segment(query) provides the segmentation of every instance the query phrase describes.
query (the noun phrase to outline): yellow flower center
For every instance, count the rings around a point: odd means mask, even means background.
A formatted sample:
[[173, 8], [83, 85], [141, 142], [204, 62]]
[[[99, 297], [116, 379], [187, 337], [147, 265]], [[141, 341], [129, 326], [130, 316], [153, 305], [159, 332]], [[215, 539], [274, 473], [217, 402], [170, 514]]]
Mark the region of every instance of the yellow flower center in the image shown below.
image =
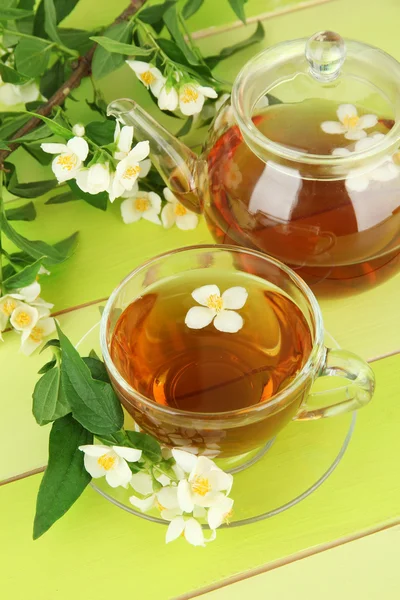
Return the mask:
[[204, 477], [198, 476], [196, 476], [193, 481], [191, 485], [192, 489], [193, 492], [196, 493], [201, 496], [205, 496], [207, 493], [211, 491], [211, 486], [208, 479]]
[[161, 512], [167, 509], [157, 500], [156, 503], [156, 508]]
[[187, 86], [182, 93], [180, 98], [182, 102], [186, 104], [186, 103], [195, 102], [199, 97], [199, 93], [193, 88], [189, 86]]
[[7, 299], [0, 305], [0, 309], [6, 316], [10, 316], [12, 312], [13, 312], [17, 305], [17, 302], [13, 299]]
[[211, 309], [215, 310], [218, 312], [222, 310], [223, 306], [223, 302], [222, 297], [217, 294], [213, 294], [208, 297], [207, 302], [207, 307]]
[[343, 122], [344, 126], [348, 129], [354, 129], [357, 125], [359, 121], [359, 117], [357, 115], [353, 116], [351, 116], [347, 115], [344, 119]]
[[31, 322], [31, 316], [27, 313], [23, 311], [16, 316], [15, 321], [18, 326], [23, 327], [28, 326]]
[[59, 165], [64, 169], [68, 171], [70, 171], [75, 168], [77, 163], [76, 156], [72, 154], [62, 154], [58, 156], [57, 163]]
[[35, 326], [32, 330], [29, 337], [30, 337], [31, 340], [38, 343], [41, 342], [44, 336], [44, 331], [42, 328]]
[[184, 216], [186, 213], [187, 215], [187, 210], [182, 204], [178, 203], [175, 207], [175, 215], [178, 216]]
[[137, 166], [131, 166], [126, 169], [124, 173], [123, 177], [129, 179], [136, 177], [139, 173], [141, 169], [139, 165], [135, 165]]
[[150, 71], [146, 71], [140, 74], [140, 78], [143, 82], [143, 83], [147, 85], [151, 85], [156, 79], [156, 78]]
[[227, 524], [229, 524], [233, 515], [233, 510], [232, 508], [229, 512], [224, 515], [224, 522]]
[[146, 198], [142, 197], [134, 199], [134, 207], [137, 211], [142, 212], [144, 212], [150, 209], [151, 205], [150, 201]]
[[114, 465], [116, 460], [116, 457], [110, 455], [106, 453], [105, 453], [98, 458], [98, 464], [102, 467], [107, 471], [111, 469]]

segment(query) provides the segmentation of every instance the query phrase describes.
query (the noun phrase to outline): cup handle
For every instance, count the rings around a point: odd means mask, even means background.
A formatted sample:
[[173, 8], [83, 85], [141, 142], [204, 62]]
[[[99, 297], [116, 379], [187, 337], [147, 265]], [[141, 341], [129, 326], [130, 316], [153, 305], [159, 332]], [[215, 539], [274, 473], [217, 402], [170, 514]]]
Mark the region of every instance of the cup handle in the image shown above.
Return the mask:
[[[369, 364], [353, 353], [340, 349], [332, 349], [326, 348], [323, 366], [318, 373], [318, 377], [330, 376], [348, 379], [348, 384], [336, 389], [323, 392], [311, 393], [296, 415], [294, 420], [314, 420], [341, 414], [361, 408], [371, 401], [375, 387], [375, 376]], [[324, 398], [332, 400], [329, 405], [321, 408], [313, 408], [309, 406], [310, 400]]]

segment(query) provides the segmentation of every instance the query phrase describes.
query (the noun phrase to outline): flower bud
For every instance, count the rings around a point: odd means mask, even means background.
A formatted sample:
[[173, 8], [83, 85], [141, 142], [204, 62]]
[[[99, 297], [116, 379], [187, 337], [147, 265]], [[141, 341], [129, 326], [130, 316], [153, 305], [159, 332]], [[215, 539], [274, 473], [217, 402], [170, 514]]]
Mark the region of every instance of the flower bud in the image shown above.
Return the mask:
[[75, 136], [82, 137], [85, 135], [85, 128], [83, 124], [79, 123], [78, 123], [73, 126], [72, 131]]

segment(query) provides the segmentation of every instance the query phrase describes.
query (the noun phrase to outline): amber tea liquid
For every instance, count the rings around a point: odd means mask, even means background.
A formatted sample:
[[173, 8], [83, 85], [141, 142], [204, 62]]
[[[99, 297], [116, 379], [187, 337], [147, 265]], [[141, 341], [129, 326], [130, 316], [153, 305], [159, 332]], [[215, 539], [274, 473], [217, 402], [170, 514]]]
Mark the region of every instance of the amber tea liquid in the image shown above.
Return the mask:
[[[273, 286], [245, 274], [237, 273], [215, 277], [212, 273], [204, 275], [188, 274], [157, 285], [150, 291], [130, 304], [121, 315], [114, 330], [110, 349], [113, 362], [124, 379], [135, 389], [157, 404], [180, 410], [215, 414], [243, 409], [262, 403], [268, 403], [274, 395], [285, 388], [302, 368], [310, 354], [312, 345], [310, 329], [303, 314], [295, 303]], [[298, 395], [261, 423], [228, 431], [184, 428], [160, 422], [160, 417], [153, 419], [150, 410], [149, 417], [133, 412], [123, 399], [124, 404], [142, 427], [168, 445], [196, 445], [201, 449], [217, 445], [225, 455], [239, 454], [268, 440], [296, 414], [303, 397]], [[244, 307], [238, 311], [244, 319], [244, 327], [236, 333], [222, 333], [211, 324], [204, 328], [196, 330], [188, 328], [184, 321], [187, 311], [197, 304], [190, 294], [195, 288], [212, 283], [218, 285], [221, 292], [233, 286], [244, 286], [248, 292], [248, 299]]]
[[[320, 178], [321, 166], [308, 166], [307, 178], [302, 177], [301, 166], [285, 169], [280, 169], [257, 158], [242, 139], [238, 127], [231, 127], [216, 143], [209, 154], [208, 160], [211, 203], [206, 202], [206, 218], [216, 241], [254, 248], [276, 257], [290, 266], [319, 292], [335, 293], [360, 291], [381, 282], [395, 274], [400, 268], [400, 178], [384, 182], [371, 181], [367, 189], [361, 192], [348, 192], [344, 180], [325, 180]], [[335, 148], [351, 146], [352, 142], [339, 135], [325, 134], [321, 128], [321, 122], [330, 120], [337, 121], [337, 105], [331, 101], [309, 100], [301, 103], [272, 105], [252, 120], [263, 134], [271, 140], [302, 152], [329, 156]], [[391, 123], [381, 119], [377, 126], [368, 130], [368, 135], [374, 132], [387, 133]], [[359, 108], [359, 116], [366, 112]]]

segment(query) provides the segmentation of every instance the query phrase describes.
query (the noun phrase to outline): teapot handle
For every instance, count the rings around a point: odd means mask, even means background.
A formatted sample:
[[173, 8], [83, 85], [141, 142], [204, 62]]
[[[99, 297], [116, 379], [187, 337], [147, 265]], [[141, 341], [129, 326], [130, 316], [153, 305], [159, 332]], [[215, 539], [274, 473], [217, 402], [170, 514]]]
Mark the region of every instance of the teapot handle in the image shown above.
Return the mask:
[[[353, 353], [340, 349], [331, 349], [327, 348], [324, 363], [317, 377], [340, 377], [348, 380], [348, 384], [338, 388], [324, 392], [311, 393], [296, 415], [295, 420], [314, 420], [356, 410], [368, 404], [372, 398], [375, 387], [375, 378], [371, 367], [362, 359]], [[330, 405], [319, 408], [312, 408], [312, 401], [320, 400], [326, 398], [331, 400]]]

